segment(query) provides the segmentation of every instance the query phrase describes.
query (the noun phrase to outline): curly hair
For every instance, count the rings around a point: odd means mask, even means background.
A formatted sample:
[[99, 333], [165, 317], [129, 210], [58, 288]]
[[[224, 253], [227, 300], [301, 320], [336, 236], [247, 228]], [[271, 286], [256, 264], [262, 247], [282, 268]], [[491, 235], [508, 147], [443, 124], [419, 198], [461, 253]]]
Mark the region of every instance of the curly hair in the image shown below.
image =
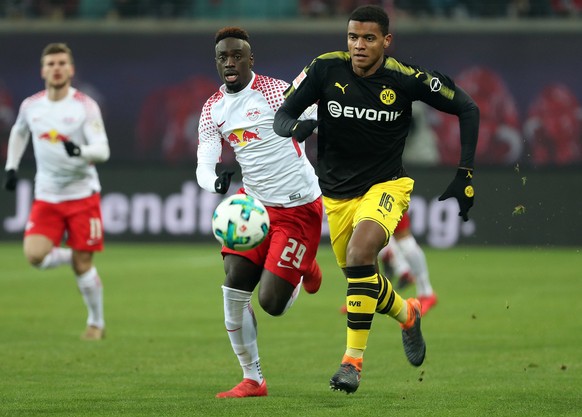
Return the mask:
[[226, 38], [235, 38], [240, 39], [244, 41], [249, 42], [249, 36], [246, 30], [238, 27], [224, 27], [217, 32], [215, 36], [215, 44]]

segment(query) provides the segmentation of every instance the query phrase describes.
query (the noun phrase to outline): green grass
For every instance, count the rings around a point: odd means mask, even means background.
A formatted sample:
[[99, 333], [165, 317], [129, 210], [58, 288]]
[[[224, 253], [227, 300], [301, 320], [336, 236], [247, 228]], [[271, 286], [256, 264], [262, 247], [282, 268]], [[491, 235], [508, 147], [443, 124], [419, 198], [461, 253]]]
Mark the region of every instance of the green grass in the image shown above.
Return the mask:
[[[345, 345], [345, 317], [339, 314], [346, 287], [328, 246], [323, 245], [318, 256], [324, 272], [324, 282], [318, 295], [301, 294], [293, 308], [282, 318], [268, 317], [255, 302], [259, 325], [259, 342], [262, 364], [269, 388], [269, 397], [219, 401], [213, 395], [238, 383], [242, 374], [224, 331], [222, 307], [222, 262], [216, 245], [133, 245], [111, 244], [95, 259], [105, 287], [107, 339], [102, 342], [79, 341], [86, 314], [71, 272], [65, 268], [39, 272], [27, 265], [21, 253], [20, 244], [2, 243], [0, 247], [0, 416], [352, 416], [579, 416], [582, 410], [582, 251], [578, 248], [549, 249], [483, 248], [426, 249], [432, 281], [441, 303], [422, 320], [427, 347], [427, 359], [419, 369], [409, 365], [403, 354], [397, 322], [377, 315], [369, 340], [361, 386], [354, 396], [328, 390], [328, 378], [337, 370]], [[403, 295], [413, 295], [410, 288]]]

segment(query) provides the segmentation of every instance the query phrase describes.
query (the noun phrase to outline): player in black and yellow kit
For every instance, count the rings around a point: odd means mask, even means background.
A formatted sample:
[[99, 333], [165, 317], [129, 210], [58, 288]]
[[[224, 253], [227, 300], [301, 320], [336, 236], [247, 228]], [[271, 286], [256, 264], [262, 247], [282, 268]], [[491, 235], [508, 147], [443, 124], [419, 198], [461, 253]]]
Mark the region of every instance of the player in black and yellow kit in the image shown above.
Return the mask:
[[[277, 134], [302, 142], [318, 127], [317, 171], [330, 227], [330, 237], [335, 256], [347, 279], [347, 347], [339, 369], [330, 380], [330, 388], [350, 393], [356, 391], [359, 385], [363, 358], [374, 313], [387, 314], [401, 323], [404, 351], [410, 363], [418, 367], [423, 363], [426, 349], [420, 326], [420, 302], [412, 298], [405, 301], [394, 290], [389, 280], [378, 272], [376, 259], [379, 251], [387, 242], [409, 204], [414, 182], [404, 171], [402, 156], [411, 121], [411, 106], [413, 101], [420, 100], [439, 110], [458, 115], [461, 135], [460, 164], [454, 179], [439, 199], [457, 198], [460, 208], [460, 215], [466, 222], [468, 211], [473, 204], [472, 176], [479, 123], [479, 110], [473, 100], [446, 75], [404, 63], [383, 54], [393, 37], [388, 31], [389, 20], [385, 10], [375, 6], [361, 6], [349, 16], [347, 31], [348, 52], [334, 52], [321, 55], [303, 70], [286, 92], [286, 101], [276, 114], [274, 127]], [[318, 121], [298, 121], [299, 116], [309, 105], [318, 102]]]

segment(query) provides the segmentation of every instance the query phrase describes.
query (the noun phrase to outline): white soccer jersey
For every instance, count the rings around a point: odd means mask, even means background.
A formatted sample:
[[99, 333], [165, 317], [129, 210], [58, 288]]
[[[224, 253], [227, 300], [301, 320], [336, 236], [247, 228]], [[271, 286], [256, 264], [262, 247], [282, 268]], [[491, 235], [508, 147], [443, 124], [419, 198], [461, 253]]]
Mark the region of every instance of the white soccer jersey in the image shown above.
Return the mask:
[[273, 124], [275, 113], [284, 100], [283, 93], [288, 86], [286, 82], [253, 73], [252, 81], [242, 91], [232, 94], [226, 92], [224, 84], [203, 106], [199, 125], [198, 164], [215, 164], [219, 163], [222, 150], [222, 141], [227, 141], [233, 149], [237, 160], [241, 168], [244, 189], [249, 194], [269, 206], [291, 207], [309, 203], [318, 198], [321, 193], [313, 167], [305, 155], [304, 145], [292, 139], [279, 136], [273, 132]]
[[[84, 198], [102, 190], [94, 162], [103, 162], [109, 158], [109, 147], [99, 107], [93, 99], [71, 87], [66, 97], [57, 101], [49, 101], [46, 89], [24, 100], [20, 108], [18, 116], [10, 135], [6, 170], [17, 169], [31, 135], [36, 161], [35, 192], [36, 199], [54, 203]], [[62, 141], [71, 141], [81, 147], [81, 157], [70, 157], [66, 151]]]

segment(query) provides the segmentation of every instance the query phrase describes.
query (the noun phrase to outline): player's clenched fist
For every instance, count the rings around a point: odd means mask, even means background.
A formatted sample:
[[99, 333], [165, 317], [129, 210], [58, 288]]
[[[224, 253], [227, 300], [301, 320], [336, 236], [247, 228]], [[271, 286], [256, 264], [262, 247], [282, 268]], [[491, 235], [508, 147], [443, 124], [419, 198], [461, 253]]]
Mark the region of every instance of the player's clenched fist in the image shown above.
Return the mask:
[[308, 119], [310, 120], [302, 120], [297, 122], [293, 128], [291, 133], [293, 138], [299, 143], [303, 142], [311, 135], [318, 124], [317, 120]]
[[228, 190], [230, 185], [231, 179], [235, 172], [231, 171], [226, 171], [226, 170], [221, 172], [215, 182], [215, 191], [220, 194], [225, 194]]
[[464, 221], [468, 221], [468, 212], [474, 203], [474, 189], [472, 184], [473, 170], [468, 168], [459, 168], [455, 177], [444, 193], [440, 196], [438, 200], [441, 201], [445, 200], [451, 197], [455, 197], [459, 204], [460, 209], [459, 216], [462, 216]]
[[15, 169], [11, 169], [7, 171], [6, 170], [3, 184], [3, 188], [9, 191], [14, 191], [16, 188], [17, 182], [18, 180]]
[[63, 143], [67, 153], [70, 157], [77, 157], [81, 155], [81, 150], [79, 146], [78, 146], [74, 143], [70, 141], [64, 141]]

